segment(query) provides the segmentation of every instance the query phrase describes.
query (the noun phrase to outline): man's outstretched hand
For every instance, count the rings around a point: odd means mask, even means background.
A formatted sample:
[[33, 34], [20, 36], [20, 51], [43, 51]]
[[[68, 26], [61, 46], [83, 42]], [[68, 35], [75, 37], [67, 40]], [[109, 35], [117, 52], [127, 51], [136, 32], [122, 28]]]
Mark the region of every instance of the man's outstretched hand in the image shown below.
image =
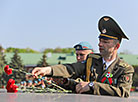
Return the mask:
[[40, 74], [42, 76], [47, 75], [51, 75], [52, 74], [52, 70], [51, 67], [37, 67], [33, 69], [32, 74], [33, 75], [34, 75], [37, 79]]

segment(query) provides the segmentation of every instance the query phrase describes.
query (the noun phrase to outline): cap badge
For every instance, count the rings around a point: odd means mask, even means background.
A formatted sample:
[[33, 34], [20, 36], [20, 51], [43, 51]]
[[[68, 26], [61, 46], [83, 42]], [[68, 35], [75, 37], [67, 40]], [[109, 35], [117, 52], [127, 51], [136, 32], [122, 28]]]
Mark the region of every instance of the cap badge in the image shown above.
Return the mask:
[[104, 18], [105, 21], [108, 21], [110, 19], [108, 18]]
[[102, 33], [106, 33], [106, 29], [104, 29], [103, 28]]
[[80, 49], [80, 46], [77, 46], [76, 49]]

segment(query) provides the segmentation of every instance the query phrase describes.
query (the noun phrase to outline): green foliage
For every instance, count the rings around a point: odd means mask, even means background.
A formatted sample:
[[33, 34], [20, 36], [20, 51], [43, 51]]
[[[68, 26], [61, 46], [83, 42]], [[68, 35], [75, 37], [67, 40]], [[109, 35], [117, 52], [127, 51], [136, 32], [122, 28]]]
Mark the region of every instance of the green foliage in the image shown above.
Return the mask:
[[53, 53], [53, 49], [52, 48], [48, 48], [44, 50], [43, 53], [49, 53], [49, 52]]
[[2, 46], [0, 44], [0, 75], [1, 75], [3, 71], [3, 67], [4, 67], [6, 63], [7, 65], [7, 61], [5, 60], [5, 56], [3, 52], [3, 50], [4, 50]]
[[13, 57], [11, 58], [11, 62], [10, 65], [9, 63], [10, 67], [17, 69], [23, 68], [23, 66], [21, 58], [18, 54], [18, 50], [15, 50], [14, 53]]
[[38, 63], [37, 66], [40, 67], [44, 67], [48, 66], [48, 62], [47, 64], [46, 59], [47, 58], [46, 53], [44, 53], [41, 59]]
[[10, 47], [6, 49], [5, 52], [10, 52], [8, 53], [18, 51], [18, 53], [38, 53], [38, 51], [36, 51], [30, 48], [20, 49], [22, 48], [16, 48]]
[[43, 51], [45, 53], [50, 53], [48, 52], [55, 53], [70, 53], [75, 51], [75, 49], [73, 48], [62, 48], [58, 47], [54, 49], [50, 48], [48, 48]]
[[6, 59], [5, 61], [5, 56], [3, 52], [3, 50], [4, 50], [2, 46], [0, 46], [0, 87], [2, 87], [6, 82], [5, 81], [5, 77], [3, 76], [4, 74], [4, 70], [3, 69], [5, 65], [6, 63], [7, 65]]
[[2, 57], [3, 57], [2, 53], [0, 51], [0, 76], [2, 74], [4, 65], [5, 65]]
[[[21, 59], [22, 58], [18, 55], [18, 51], [16, 49], [13, 56], [11, 59], [11, 61], [9, 65], [11, 68], [19, 70], [24, 70], [24, 66]], [[20, 82], [21, 80], [25, 79], [25, 77], [24, 73], [20, 73], [20, 71], [18, 72], [13, 72], [12, 76], [9, 76], [14, 79], [15, 79], [16, 82]]]

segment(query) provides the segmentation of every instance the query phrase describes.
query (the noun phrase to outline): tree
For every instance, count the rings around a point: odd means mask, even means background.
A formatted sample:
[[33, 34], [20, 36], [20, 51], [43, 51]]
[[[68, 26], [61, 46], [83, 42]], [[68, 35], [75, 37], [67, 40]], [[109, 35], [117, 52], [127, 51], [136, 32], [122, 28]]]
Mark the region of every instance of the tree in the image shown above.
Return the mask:
[[5, 59], [4, 50], [2, 46], [0, 44], [0, 87], [2, 87], [5, 83], [6, 85], [6, 79], [8, 76], [3, 77], [5, 76], [3, 75], [6, 75], [3, 70], [3, 69], [5, 65], [6, 63], [7, 65], [7, 61]]
[[23, 66], [24, 66], [22, 62], [21, 58], [18, 54], [18, 51], [16, 50], [15, 49], [13, 57], [11, 58], [10, 67], [15, 69], [19, 69], [23, 70]]
[[18, 51], [18, 53], [38, 53], [38, 51], [36, 51], [30, 48], [20, 49], [22, 48], [16, 48], [10, 47], [6, 49], [6, 52], [10, 52], [8, 53]]
[[4, 54], [3, 53], [1, 45], [0, 48], [0, 76], [3, 71], [3, 68], [5, 64], [6, 63]]
[[46, 53], [44, 53], [41, 59], [38, 63], [37, 66], [40, 67], [44, 67], [48, 66], [48, 62], [47, 64], [46, 59], [47, 58]]
[[[16, 49], [14, 52], [13, 58], [12, 56], [11, 61], [9, 65], [11, 68], [18, 70], [24, 70], [24, 66], [22, 62], [21, 58], [18, 54], [18, 52]], [[25, 74], [17, 71], [13, 71], [13, 74], [10, 76], [14, 79], [15, 79], [16, 82], [20, 82], [20, 81], [25, 79]]]
[[71, 53], [75, 51], [75, 49], [73, 48], [62, 48], [58, 47], [54, 49], [50, 48], [43, 49], [45, 50], [42, 52], [46, 53], [50, 53], [48, 52], [55, 53]]
[[43, 53], [49, 53], [49, 52], [53, 53], [53, 49], [51, 48], [48, 48], [44, 49]]

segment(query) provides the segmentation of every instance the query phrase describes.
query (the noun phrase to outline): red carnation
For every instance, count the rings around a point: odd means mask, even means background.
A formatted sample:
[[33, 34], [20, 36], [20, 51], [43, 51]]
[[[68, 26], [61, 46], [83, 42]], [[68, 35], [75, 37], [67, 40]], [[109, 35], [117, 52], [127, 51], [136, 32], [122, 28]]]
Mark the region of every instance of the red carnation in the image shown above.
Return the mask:
[[9, 65], [6, 65], [4, 68], [5, 71], [9, 69]]
[[18, 92], [17, 88], [19, 87], [15, 85], [9, 85], [11, 86], [6, 86], [7, 92], [14, 92], [14, 93]]
[[9, 75], [12, 74], [12, 69], [9, 69], [5, 72]]
[[9, 68], [9, 65], [7, 65], [4, 67], [4, 71], [7, 72], [5, 73], [9, 75], [12, 74], [12, 69]]
[[14, 93], [18, 92], [17, 88], [19, 87], [16, 85], [13, 86], [13, 91]]
[[15, 80], [11, 79], [9, 79], [9, 80], [6, 87], [8, 93], [9, 92], [14, 92], [14, 93], [18, 92], [17, 88], [19, 87], [15, 85]]
[[10, 78], [7, 84], [7, 85], [11, 85], [15, 84], [15, 80], [11, 79]]

